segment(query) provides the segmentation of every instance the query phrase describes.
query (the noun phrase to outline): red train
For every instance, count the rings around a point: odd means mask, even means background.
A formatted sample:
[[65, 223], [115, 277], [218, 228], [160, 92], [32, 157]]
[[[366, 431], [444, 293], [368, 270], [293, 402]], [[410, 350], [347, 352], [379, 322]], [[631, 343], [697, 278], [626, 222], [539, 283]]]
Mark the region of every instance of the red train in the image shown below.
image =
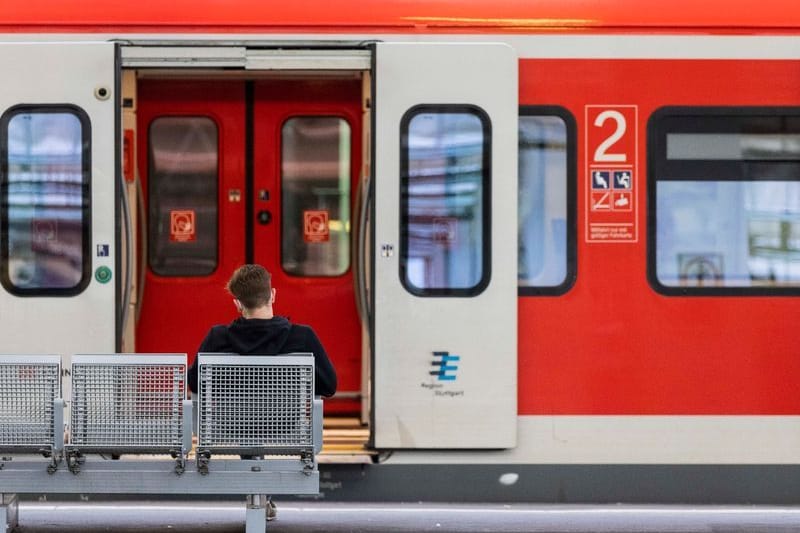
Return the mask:
[[[325, 405], [330, 425], [343, 416], [358, 420], [367, 445], [330, 456], [334, 464], [370, 457], [357, 484], [349, 466], [331, 466], [330, 492], [423, 499], [426, 494], [501, 500], [796, 502], [800, 459], [800, 332], [795, 326], [800, 286], [800, 11], [789, 1], [702, 3], [681, 0], [657, 11], [632, 1], [419, 3], [389, 2], [288, 3], [184, 1], [127, 7], [90, 0], [77, 8], [48, 0], [0, 6], [0, 67], [5, 79], [0, 97], [0, 351], [13, 353], [186, 352], [191, 359], [210, 324], [232, 321], [236, 311], [222, 288], [235, 267], [250, 261], [267, 266], [278, 290], [276, 312], [315, 327], [339, 372], [340, 393]], [[421, 484], [397, 484], [411, 468]]]

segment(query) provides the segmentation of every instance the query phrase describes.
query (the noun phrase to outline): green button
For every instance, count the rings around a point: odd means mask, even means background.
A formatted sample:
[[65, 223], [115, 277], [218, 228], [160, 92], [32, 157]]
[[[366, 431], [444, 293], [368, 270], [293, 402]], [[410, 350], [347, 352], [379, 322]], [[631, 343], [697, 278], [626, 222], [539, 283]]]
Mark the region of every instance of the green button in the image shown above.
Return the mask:
[[112, 272], [110, 268], [106, 266], [101, 266], [96, 269], [95, 274], [95, 278], [98, 282], [102, 283], [106, 283], [110, 281], [112, 277]]

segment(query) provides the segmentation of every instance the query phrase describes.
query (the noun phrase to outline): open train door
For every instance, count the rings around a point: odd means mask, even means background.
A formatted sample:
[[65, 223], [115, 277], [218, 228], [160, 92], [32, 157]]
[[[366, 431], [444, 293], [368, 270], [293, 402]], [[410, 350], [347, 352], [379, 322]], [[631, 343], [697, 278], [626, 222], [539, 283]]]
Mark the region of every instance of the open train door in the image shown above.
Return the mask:
[[373, 376], [372, 444], [377, 448], [506, 448], [516, 446], [517, 396], [517, 164], [518, 66], [514, 51], [506, 45], [490, 43], [379, 43], [375, 45], [374, 133]]
[[115, 350], [117, 320], [115, 310], [117, 289], [115, 207], [117, 137], [115, 123], [117, 97], [115, 44], [111, 43], [1, 43], [0, 66], [4, 81], [0, 97], [0, 221], [2, 225], [0, 254], [0, 334], [3, 353], [49, 353], [62, 354], [106, 352]]

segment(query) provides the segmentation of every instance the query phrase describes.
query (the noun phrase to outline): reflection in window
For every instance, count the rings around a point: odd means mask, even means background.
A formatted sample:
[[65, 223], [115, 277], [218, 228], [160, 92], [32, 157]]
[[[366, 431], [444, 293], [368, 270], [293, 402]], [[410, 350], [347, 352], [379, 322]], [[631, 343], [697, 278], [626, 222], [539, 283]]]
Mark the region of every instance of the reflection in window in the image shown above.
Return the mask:
[[350, 255], [350, 178], [351, 131], [347, 121], [336, 117], [296, 117], [285, 121], [282, 130], [282, 205], [282, 267], [287, 273], [298, 276], [339, 276], [349, 269]]
[[216, 124], [207, 117], [159, 117], [151, 123], [149, 134], [150, 169], [148, 179], [149, 227], [149, 266], [154, 273], [164, 276], [204, 276], [213, 273], [217, 266], [218, 242], [218, 133]]
[[520, 287], [552, 287], [562, 285], [567, 279], [567, 128], [563, 118], [556, 116], [520, 116], [519, 123], [519, 260], [518, 278]]
[[3, 191], [3, 283], [11, 292], [48, 294], [80, 290], [80, 285], [88, 282], [89, 259], [88, 255], [89, 193], [89, 141], [88, 118], [72, 109], [54, 107], [46, 110], [27, 110], [18, 108], [3, 117], [4, 132]]
[[665, 287], [745, 288], [749, 289], [800, 287], [800, 121], [797, 116], [700, 114], [695, 116], [662, 116], [656, 124], [656, 185], [655, 270], [657, 281]]
[[402, 193], [401, 274], [405, 286], [412, 292], [419, 294], [473, 294], [488, 283], [489, 253], [488, 217], [489, 135], [488, 118], [472, 109], [466, 110], [445, 107], [434, 110], [416, 108], [404, 117], [401, 183]]
[[659, 281], [667, 286], [720, 286], [735, 287], [800, 285], [800, 183], [779, 181], [735, 182], [713, 181], [663, 181], [658, 183], [657, 196], [657, 269]]

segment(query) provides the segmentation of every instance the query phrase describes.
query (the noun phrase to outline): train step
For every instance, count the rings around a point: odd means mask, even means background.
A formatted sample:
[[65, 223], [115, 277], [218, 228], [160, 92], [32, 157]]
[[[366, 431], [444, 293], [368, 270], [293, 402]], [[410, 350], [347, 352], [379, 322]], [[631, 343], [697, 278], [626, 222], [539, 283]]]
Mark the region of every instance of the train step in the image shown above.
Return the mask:
[[357, 417], [335, 417], [329, 416], [324, 418], [323, 429], [323, 450], [318, 456], [319, 463], [372, 463], [372, 457], [378, 453], [368, 448], [367, 443], [369, 439], [369, 428], [362, 424]]

